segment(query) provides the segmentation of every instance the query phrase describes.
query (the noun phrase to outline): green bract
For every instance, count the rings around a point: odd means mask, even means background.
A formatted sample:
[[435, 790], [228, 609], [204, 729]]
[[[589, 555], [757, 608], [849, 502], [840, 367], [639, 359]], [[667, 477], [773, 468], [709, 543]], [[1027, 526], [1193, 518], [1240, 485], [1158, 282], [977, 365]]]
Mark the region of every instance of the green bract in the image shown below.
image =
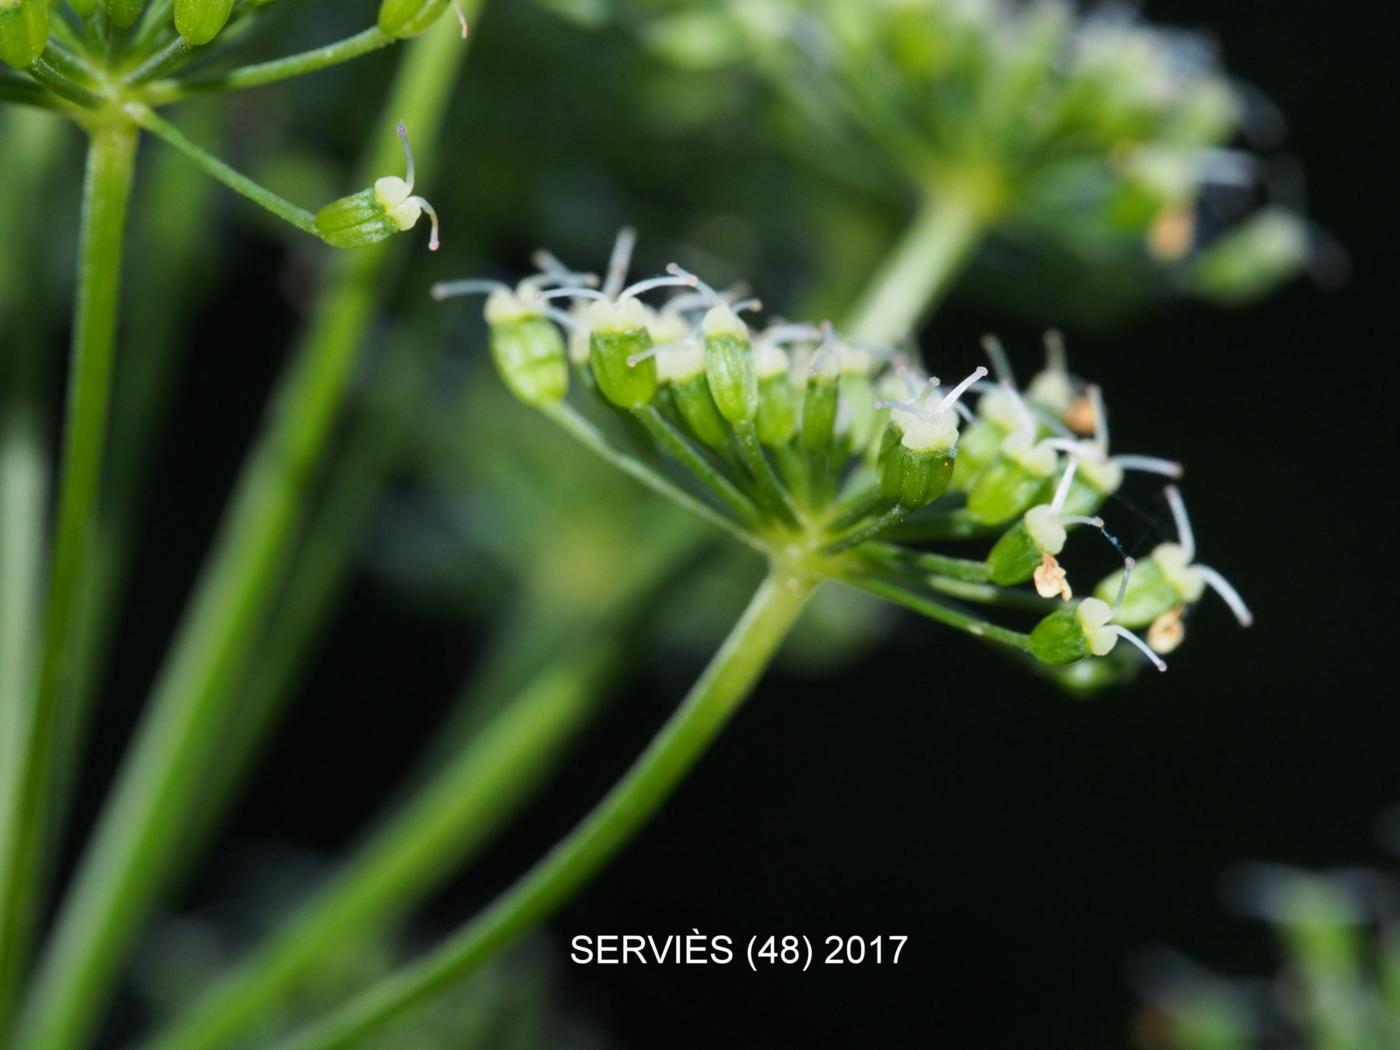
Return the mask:
[[27, 68], [42, 55], [47, 45], [49, 25], [48, 0], [0, 0], [0, 61], [15, 68]]
[[203, 46], [215, 39], [227, 23], [234, 5], [234, 0], [175, 0], [173, 10], [175, 26], [182, 39], [192, 46]]

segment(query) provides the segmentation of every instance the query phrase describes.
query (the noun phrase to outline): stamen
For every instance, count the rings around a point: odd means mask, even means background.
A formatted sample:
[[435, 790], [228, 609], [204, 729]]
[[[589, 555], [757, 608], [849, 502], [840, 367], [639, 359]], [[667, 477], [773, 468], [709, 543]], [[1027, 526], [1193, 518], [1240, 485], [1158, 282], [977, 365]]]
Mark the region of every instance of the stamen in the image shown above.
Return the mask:
[[836, 337], [834, 327], [829, 320], [821, 322], [821, 329], [822, 339], [817, 351], [813, 356], [808, 369], [809, 376], [815, 376], [828, 357], [835, 354], [835, 341]]
[[1015, 380], [1006, 352], [1000, 341], [996, 336], [988, 334], [982, 337], [981, 346], [991, 362], [997, 381], [1001, 383], [1014, 386]]
[[1120, 455], [1113, 457], [1113, 461], [1125, 470], [1136, 471], [1157, 474], [1177, 479], [1183, 475], [1184, 471], [1182, 464], [1159, 457], [1136, 455]]
[[562, 284], [568, 282], [590, 287], [597, 287], [600, 282], [596, 274], [572, 270], [547, 249], [541, 249], [532, 254], [531, 261], [542, 272], [526, 278], [520, 284], [535, 287], [543, 287], [550, 283]]
[[1043, 440], [1042, 444], [1078, 458], [1086, 458], [1096, 462], [1102, 462], [1104, 458], [1100, 450], [1095, 447], [1088, 447], [1082, 442], [1069, 438], [1056, 437]]
[[956, 405], [963, 395], [977, 382], [988, 374], [987, 368], [979, 365], [973, 373], [955, 387], [944, 397], [935, 410], [934, 414], [936, 415], [949, 409]]
[[686, 270], [673, 261], [665, 267], [667, 273], [677, 278], [681, 278], [683, 283], [694, 288], [707, 299], [709, 306], [715, 306], [725, 304], [727, 300], [696, 275]]
[[501, 291], [509, 293], [513, 291], [509, 286], [502, 282], [489, 279], [466, 279], [454, 281], [439, 282], [432, 285], [430, 291], [431, 297], [439, 302], [450, 298], [481, 294], [489, 295]]
[[1043, 336], [1043, 340], [1046, 352], [1046, 360], [1045, 367], [1046, 371], [1053, 372], [1067, 373], [1067, 351], [1062, 333], [1057, 329], [1047, 329]]
[[685, 348], [683, 342], [670, 342], [662, 344], [654, 345], [647, 350], [630, 356], [626, 359], [629, 367], [635, 368], [638, 364], [663, 352]]
[[1055, 491], [1051, 505], [1051, 511], [1058, 516], [1062, 510], [1067, 499], [1078, 465], [1078, 456], [1072, 453], [1068, 458], [1068, 463]]
[[619, 302], [634, 298], [648, 291], [662, 287], [695, 287], [700, 280], [692, 275], [682, 276], [661, 276], [645, 279], [634, 284], [622, 291], [618, 298]]
[[[1003, 381], [998, 385], [1011, 399], [1021, 423], [1023, 431], [1028, 439], [1034, 440], [1037, 429], [1034, 418], [1024, 400], [1012, 383]], [[982, 369], [982, 374], [986, 375], [986, 370]]]
[[762, 301], [754, 296], [740, 301], [733, 304], [730, 308], [733, 313], [737, 315], [744, 312], [756, 312], [762, 309]]
[[619, 231], [611, 254], [606, 278], [602, 290], [609, 299], [615, 298], [624, 285], [637, 239], [637, 233], [633, 227], [627, 226]]
[[936, 376], [929, 376], [926, 380], [922, 389], [914, 399], [916, 404], [922, 409], [940, 389], [941, 385], [941, 379]]
[[437, 251], [441, 247], [439, 221], [438, 215], [432, 205], [420, 196], [410, 197], [408, 202], [417, 205], [430, 217], [431, 227], [429, 246], [429, 251]]
[[1095, 442], [1106, 451], [1109, 447], [1109, 432], [1106, 412], [1101, 389], [1097, 384], [1090, 384], [1087, 393], [1093, 410]]
[[1060, 515], [1057, 520], [1063, 525], [1082, 525], [1097, 529], [1101, 531], [1105, 528], [1103, 519], [1097, 516], [1067, 515]]
[[1131, 631], [1120, 625], [1113, 624], [1109, 627], [1116, 635], [1128, 641], [1144, 654], [1147, 658], [1159, 672], [1166, 672], [1167, 664], [1141, 639]]
[[410, 145], [405, 122], [401, 120], [398, 124], [396, 130], [401, 140], [406, 159], [406, 169], [405, 182], [407, 190], [411, 195], [415, 182], [415, 164], [414, 155]]
[[603, 301], [611, 301], [609, 296], [599, 290], [583, 287], [574, 286], [543, 290], [536, 290], [534, 297], [537, 300], [547, 300], [559, 298], [585, 298]]
[[1110, 619], [1116, 619], [1124, 603], [1131, 573], [1136, 563], [1135, 559], [1130, 556], [1124, 559], [1122, 576], [1114, 605]]
[[1227, 604], [1241, 626], [1248, 627], [1253, 624], [1253, 615], [1236, 589], [1219, 573], [1208, 566], [1196, 564], [1192, 567], [1202, 576], [1205, 581]]
[[556, 308], [547, 306], [540, 309], [543, 314], [571, 331], [580, 331], [586, 329], [586, 325], [576, 317]]
[[1196, 549], [1193, 529], [1182, 497], [1176, 486], [1168, 484], [1163, 492], [1172, 512], [1179, 543], [1183, 550], [1188, 564], [1194, 560]]
[[822, 332], [817, 327], [809, 324], [783, 324], [769, 327], [761, 333], [760, 339], [769, 345], [780, 346], [796, 343], [809, 342], [820, 338]]

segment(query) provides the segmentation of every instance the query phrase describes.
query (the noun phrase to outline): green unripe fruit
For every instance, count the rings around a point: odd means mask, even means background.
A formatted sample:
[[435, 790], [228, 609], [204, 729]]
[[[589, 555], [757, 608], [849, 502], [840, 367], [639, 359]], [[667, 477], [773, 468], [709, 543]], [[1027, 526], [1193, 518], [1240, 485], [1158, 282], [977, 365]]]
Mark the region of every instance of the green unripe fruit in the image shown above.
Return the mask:
[[702, 372], [682, 380], [673, 382], [670, 387], [675, 406], [694, 436], [703, 443], [714, 448], [721, 448], [728, 444], [730, 432], [727, 424], [716, 407], [708, 382]]
[[659, 384], [657, 364], [654, 356], [640, 357], [653, 347], [646, 308], [634, 298], [615, 303], [600, 300], [592, 304], [585, 315], [591, 333], [589, 363], [600, 393], [613, 405], [629, 410], [645, 407], [655, 398]]
[[84, 19], [96, 12], [97, 0], [68, 0], [68, 6], [78, 15]]
[[405, 39], [422, 33], [438, 20], [448, 7], [450, 0], [383, 0], [379, 9], [378, 20], [379, 29], [387, 36], [397, 39]]
[[554, 403], [564, 398], [568, 388], [569, 376], [566, 347], [560, 331], [551, 320], [529, 309], [513, 292], [501, 291], [492, 294], [487, 301], [485, 313], [490, 333], [490, 347], [494, 363], [505, 384], [520, 401], [534, 408]]
[[216, 38], [226, 25], [234, 5], [234, 0], [174, 0], [174, 20], [177, 31], [182, 39], [191, 46], [204, 46]]
[[1035, 445], [1020, 431], [1003, 441], [1001, 454], [987, 467], [971, 488], [968, 498], [968, 510], [976, 520], [984, 524], [997, 524], [1008, 521], [1022, 514], [1033, 505], [1048, 498], [1056, 465], [1055, 450], [1043, 445]]
[[719, 306], [709, 311], [704, 320], [705, 371], [712, 395], [721, 415], [732, 423], [751, 422], [757, 417], [759, 403], [758, 380], [746, 325], [727, 307]]
[[48, 0], [0, 0], [0, 61], [17, 69], [28, 68], [42, 55], [47, 45], [49, 26]]
[[1042, 565], [1047, 555], [1053, 558], [1063, 550], [1067, 538], [1066, 529], [1049, 505], [1040, 505], [1027, 512], [1019, 522], [1000, 537], [987, 557], [989, 578], [998, 585], [1011, 586], [1029, 581]]
[[373, 189], [368, 189], [332, 202], [318, 211], [315, 220], [316, 231], [327, 243], [340, 248], [356, 248], [380, 242], [402, 231]]
[[901, 443], [896, 443], [880, 465], [880, 489], [883, 497], [915, 510], [936, 501], [946, 490], [953, 475], [957, 451], [955, 448], [929, 452], [911, 450]]
[[1117, 641], [1117, 634], [1108, 626], [1112, 616], [1112, 609], [1108, 604], [1096, 598], [1087, 598], [1071, 608], [1059, 609], [1044, 618], [1031, 632], [1030, 640], [1032, 655], [1042, 663], [1056, 666], [1074, 663], [1089, 656], [1103, 656], [1112, 651]]
[[425, 199], [414, 194], [415, 165], [405, 126], [401, 121], [396, 130], [403, 144], [407, 166], [406, 177], [389, 176], [378, 179], [373, 187], [335, 201], [321, 208], [314, 218], [315, 233], [333, 247], [356, 248], [384, 241], [395, 234], [411, 230], [426, 212], [433, 223], [429, 249], [435, 251], [440, 247], [437, 215]]
[[[109, 20], [114, 25], [120, 28], [127, 28], [134, 24], [145, 6], [145, 0], [104, 0], [103, 6]], [[179, 5], [177, 0], [177, 11]]]
[[895, 410], [882, 438], [880, 455], [877, 462], [882, 496], [912, 509], [923, 507], [938, 499], [947, 489], [952, 478], [957, 454], [958, 427], [955, 415], [950, 411], [938, 412], [928, 418], [903, 410]]
[[[1199, 600], [1204, 591], [1205, 581], [1197, 571], [1190, 566], [1184, 550], [1177, 543], [1160, 544], [1149, 558], [1137, 563], [1129, 576], [1124, 598], [1116, 619], [1126, 627], [1138, 628], [1150, 625], [1162, 615], [1183, 604], [1190, 604]], [[1115, 600], [1122, 583], [1122, 571], [1112, 574], [1098, 585], [1094, 594], [1103, 601]]]

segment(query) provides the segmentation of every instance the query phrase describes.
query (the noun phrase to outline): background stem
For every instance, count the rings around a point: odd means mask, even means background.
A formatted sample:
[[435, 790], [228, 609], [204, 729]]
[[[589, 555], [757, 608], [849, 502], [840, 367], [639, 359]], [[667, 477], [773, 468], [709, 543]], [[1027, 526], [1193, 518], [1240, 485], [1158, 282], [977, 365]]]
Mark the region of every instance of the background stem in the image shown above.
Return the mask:
[[42, 853], [49, 833], [48, 818], [58, 707], [68, 669], [66, 661], [89, 579], [101, 460], [107, 425], [112, 364], [116, 340], [125, 223], [136, 153], [137, 130], [127, 124], [99, 128], [90, 139], [78, 260], [78, 281], [61, 474], [44, 624], [44, 642], [37, 687], [30, 705], [21, 704], [17, 713], [12, 770], [7, 770], [0, 824], [0, 1028], [4, 1027], [5, 1001], [24, 957], [38, 905], [37, 885], [43, 869]]
[[985, 225], [974, 210], [952, 194], [927, 197], [907, 232], [895, 246], [849, 316], [844, 331], [851, 339], [888, 346], [912, 333], [951, 286], [978, 243]]
[[[24, 1019], [20, 1045], [27, 1050], [74, 1050], [85, 1041], [109, 995], [121, 957], [167, 886], [176, 848], [199, 796], [199, 782], [227, 723], [239, 675], [249, 659], [303, 515], [305, 487], [325, 449], [345, 395], [349, 377], [383, 285], [379, 258], [387, 243], [346, 254], [336, 265], [348, 268], [347, 286], [365, 283], [370, 294], [325, 297], [317, 310], [317, 339], [304, 347], [276, 398], [263, 433], [242, 476], [224, 526], [59, 917]], [[465, 53], [458, 32], [444, 20], [404, 54], [407, 73], [387, 103], [384, 127], [411, 111], [421, 115], [416, 123], [436, 126], [445, 107], [454, 69]], [[401, 146], [385, 134], [366, 167], [371, 173], [390, 169]]]
[[743, 702], [775, 654], [817, 585], [815, 580], [776, 572], [764, 581], [735, 627], [680, 707], [632, 767], [591, 813], [527, 874], [476, 919], [422, 961], [386, 979], [317, 1026], [277, 1046], [275, 1050], [336, 1050], [350, 1045], [374, 1029], [469, 974], [564, 904], [635, 835], [666, 799]]

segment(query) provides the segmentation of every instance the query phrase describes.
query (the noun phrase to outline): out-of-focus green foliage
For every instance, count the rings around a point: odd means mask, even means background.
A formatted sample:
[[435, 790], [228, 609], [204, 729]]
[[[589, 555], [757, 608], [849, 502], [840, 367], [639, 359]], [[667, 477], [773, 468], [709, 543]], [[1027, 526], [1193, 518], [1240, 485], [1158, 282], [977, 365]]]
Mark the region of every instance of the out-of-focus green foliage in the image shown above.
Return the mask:
[[1135, 1028], [1141, 1050], [1262, 1050], [1279, 1046], [1304, 1050], [1387, 1050], [1400, 1045], [1400, 885], [1378, 872], [1360, 869], [1331, 874], [1317, 874], [1289, 868], [1247, 868], [1234, 880], [1241, 907], [1271, 924], [1285, 956], [1282, 969], [1265, 983], [1224, 978], [1175, 958], [1147, 973], [1147, 991], [1153, 1004], [1141, 1011]]

